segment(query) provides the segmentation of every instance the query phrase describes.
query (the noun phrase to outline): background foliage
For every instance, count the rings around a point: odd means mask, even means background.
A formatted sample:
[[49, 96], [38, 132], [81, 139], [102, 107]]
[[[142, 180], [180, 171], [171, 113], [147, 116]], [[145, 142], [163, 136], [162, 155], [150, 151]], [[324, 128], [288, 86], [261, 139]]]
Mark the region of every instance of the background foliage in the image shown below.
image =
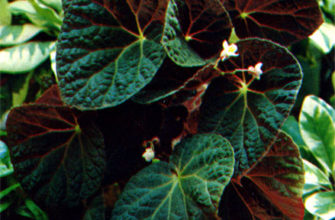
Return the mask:
[[[254, 8], [244, 7], [242, 1], [222, 1], [224, 9], [217, 0], [207, 4], [196, 1], [161, 1], [144, 9], [119, 0], [110, 11], [104, 10], [110, 6], [85, 1], [63, 2], [56, 0], [34, 0], [14, 1], [0, 0], [0, 61], [1, 109], [0, 175], [1, 179], [0, 206], [1, 216], [7, 218], [60, 219], [63, 213], [69, 213], [66, 218], [98, 219], [121, 218], [129, 215], [128, 211], [140, 213], [142, 217], [171, 215], [189, 217], [193, 215], [213, 217], [219, 207], [218, 215], [226, 219], [281, 217], [299, 219], [303, 214], [301, 192], [306, 210], [305, 219], [331, 219], [334, 215], [335, 139], [335, 70], [334, 65], [335, 3], [330, 0], [319, 0], [324, 23], [312, 34], [318, 22], [305, 31], [300, 20], [290, 20], [295, 12], [288, 10], [288, 16], [275, 16], [277, 5]], [[212, 66], [223, 42], [230, 36], [230, 42], [238, 43], [239, 56], [220, 62], [217, 70]], [[254, 80], [243, 71], [219, 76], [220, 71], [229, 73], [252, 65], [262, 60], [264, 74], [260, 81]], [[155, 145], [156, 157], [162, 161], [148, 166], [140, 156], [145, 146]], [[199, 134], [182, 140], [172, 153], [171, 144], [186, 133], [191, 134], [202, 132], [214, 132], [223, 135]], [[318, 15], [314, 0], [301, 3], [310, 10], [300, 16]], [[276, 19], [282, 21], [281, 26], [284, 31], [280, 33], [275, 23], [268, 25]], [[300, 90], [295, 102], [296, 92], [300, 85], [300, 67], [304, 74]], [[56, 75], [56, 45], [58, 36], [58, 66]], [[185, 212], [180, 212], [181, 200], [185, 200]], [[240, 85], [248, 85], [248, 91], [240, 90]], [[290, 115], [283, 126], [283, 133], [279, 129], [289, 113]], [[267, 170], [269, 164], [279, 169]], [[154, 141], [153, 137], [159, 137], [159, 145]], [[247, 36], [255, 38], [236, 41]], [[260, 129], [260, 133], [253, 131], [254, 126]], [[61, 90], [51, 85], [57, 82]], [[221, 161], [210, 155], [220, 155]], [[191, 11], [187, 20], [183, 15]], [[303, 174], [306, 182], [302, 190]], [[212, 169], [216, 170], [216, 176], [212, 176]], [[8, 111], [14, 108], [7, 120]], [[74, 181], [66, 183], [66, 177]], [[72, 105], [83, 111], [68, 107]], [[214, 143], [223, 147], [216, 149]], [[141, 208], [150, 207], [153, 211]], [[11, 148], [11, 157], [7, 145]]]

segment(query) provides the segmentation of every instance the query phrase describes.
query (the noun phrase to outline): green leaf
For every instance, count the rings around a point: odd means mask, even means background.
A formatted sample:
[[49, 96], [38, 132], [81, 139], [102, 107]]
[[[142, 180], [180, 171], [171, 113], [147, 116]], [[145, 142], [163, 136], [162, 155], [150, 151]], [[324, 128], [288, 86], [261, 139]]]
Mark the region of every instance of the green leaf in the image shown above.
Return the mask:
[[0, 178], [8, 175], [12, 173], [13, 173], [13, 166], [11, 162], [9, 152], [7, 146], [4, 142], [0, 140]]
[[335, 191], [330, 191], [332, 192], [322, 192], [316, 193], [306, 199], [305, 204], [306, 209], [311, 213], [320, 217], [326, 220], [330, 220], [335, 218]]
[[17, 183], [15, 184], [14, 184], [8, 187], [0, 192], [0, 200], [3, 200], [4, 197], [9, 194], [13, 191], [19, 187], [21, 186], [19, 185], [21, 184]]
[[327, 23], [323, 23], [318, 30], [311, 35], [310, 38], [325, 54], [329, 53], [332, 48], [335, 44], [335, 40], [333, 36], [334, 36], [335, 32], [335, 25]]
[[[205, 65], [208, 61], [207, 59], [217, 55], [222, 49], [222, 44], [223, 40], [228, 39], [231, 31], [231, 23], [227, 12], [221, 3], [217, 0], [206, 1], [194, 0], [170, 0], [165, 17], [164, 35], [163, 33], [162, 43], [170, 58], [178, 65], [192, 67]], [[185, 16], [188, 16], [187, 20]]]
[[88, 206], [88, 208], [85, 212], [85, 216], [84, 214], [83, 220], [106, 220], [105, 211], [106, 208], [104, 202], [104, 198], [102, 194], [98, 194], [95, 198], [94, 197]]
[[331, 189], [331, 184], [326, 174], [313, 164], [306, 160], [303, 160], [304, 164], [305, 173], [305, 177], [304, 194], [307, 193], [308, 193], [316, 189]]
[[43, 4], [55, 9], [59, 12], [63, 11], [62, 10], [62, 0], [40, 0]]
[[[258, 39], [248, 39], [237, 42], [239, 56], [232, 58], [220, 63], [219, 67], [225, 75], [214, 79], [207, 88], [200, 110], [199, 132], [217, 132], [228, 139], [234, 148], [235, 156], [235, 175], [242, 175], [260, 159], [267, 151], [273, 143], [282, 125], [288, 116], [291, 109], [295, 101], [301, 82], [302, 75], [300, 67], [297, 61], [291, 53], [285, 48], [270, 41]], [[254, 66], [259, 62], [263, 62], [262, 73], [259, 81], [246, 71], [239, 71], [233, 73], [236, 69], [240, 70], [248, 69], [249, 66]]]
[[64, 22], [57, 49], [57, 67], [59, 82], [63, 100], [68, 104], [83, 110], [104, 108], [118, 105], [127, 100], [152, 80], [165, 58], [165, 52], [160, 43], [163, 27], [164, 17], [167, 1], [159, 1], [129, 1], [120, 0], [116, 1], [108, 0], [102, 4], [88, 0], [75, 0], [66, 6]]
[[327, 172], [331, 173], [335, 171], [335, 110], [330, 106], [318, 97], [312, 96], [307, 96], [304, 101], [302, 107], [299, 120], [300, 130], [303, 139], [306, 144], [320, 164], [325, 168]]
[[20, 15], [24, 15], [34, 24], [38, 26], [56, 29], [54, 30], [59, 31], [62, 23], [62, 19], [60, 17], [55, 11], [48, 7], [40, 3], [36, 0], [23, 0], [21, 1], [15, 1], [10, 3], [10, 11], [14, 14]]
[[[11, 14], [9, 10], [9, 7], [8, 0], [0, 0], [0, 26], [5, 25], [10, 25], [11, 23], [11, 18], [12, 20]], [[0, 38], [1, 40], [1, 36]]]
[[16, 177], [21, 184], [23, 188], [32, 198], [35, 201], [44, 208], [52, 208], [71, 207], [79, 205], [83, 199], [88, 198], [98, 190], [102, 180], [105, 167], [105, 159], [104, 140], [102, 135], [93, 120], [93, 119], [69, 108], [61, 102], [58, 88], [54, 86], [48, 90], [34, 104], [28, 104], [12, 109], [8, 116], [7, 122], [8, 142]]
[[298, 146], [304, 146], [305, 144], [301, 136], [299, 128], [299, 124], [298, 123], [294, 116], [289, 116], [282, 126], [282, 130], [286, 132], [287, 134], [291, 136], [291, 137]]
[[12, 74], [23, 73], [31, 70], [35, 68], [48, 58], [50, 51], [55, 47], [55, 42], [31, 42], [23, 44], [0, 50], [0, 72], [4, 72]]
[[183, 139], [181, 143], [177, 145], [170, 159], [170, 163], [162, 162], [155, 163], [145, 168], [130, 179], [115, 206], [113, 213], [112, 219], [210, 219], [217, 215], [218, 204], [222, 193], [225, 187], [229, 182], [233, 172], [234, 161], [232, 148], [227, 140], [216, 134], [199, 134], [189, 138]]
[[27, 41], [35, 36], [40, 32], [42, 31], [42, 28], [31, 24], [25, 24], [23, 25], [2, 26], [0, 26], [0, 46], [6, 46], [18, 44], [23, 43]]

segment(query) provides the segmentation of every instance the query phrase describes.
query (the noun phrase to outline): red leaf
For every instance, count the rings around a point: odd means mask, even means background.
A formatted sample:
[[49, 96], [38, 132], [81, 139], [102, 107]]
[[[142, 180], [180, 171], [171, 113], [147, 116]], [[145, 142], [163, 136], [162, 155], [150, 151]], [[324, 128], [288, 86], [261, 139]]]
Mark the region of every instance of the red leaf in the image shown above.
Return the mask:
[[236, 33], [239, 38], [258, 37], [269, 39], [284, 45], [288, 45], [299, 40], [306, 38], [311, 34], [322, 24], [323, 20], [318, 4], [317, 0], [273, 0], [269, 1], [265, 0], [221, 0], [224, 4], [228, 11], [232, 20]]
[[[236, 192], [235, 195], [231, 192], [221, 199], [229, 201], [237, 198], [231, 198], [231, 196], [239, 196], [247, 208], [254, 219], [303, 219], [304, 213], [304, 206], [301, 199], [304, 182], [304, 172], [302, 160], [298, 148], [291, 139], [284, 133], [280, 133], [276, 141], [264, 158], [245, 176], [241, 180], [241, 184], [240, 184], [233, 180], [232, 185]], [[235, 216], [238, 214], [227, 210], [226, 211], [232, 214], [227, 218], [232, 219], [240, 219]], [[232, 207], [224, 207], [230, 209]]]
[[103, 137], [91, 118], [85, 117], [79, 112], [73, 110], [61, 104], [58, 88], [53, 85], [36, 103], [24, 105], [13, 109], [9, 113], [7, 121], [8, 143], [16, 176], [25, 191], [37, 202], [44, 208], [49, 209], [64, 207], [73, 207], [79, 205], [83, 199], [85, 199], [92, 195], [99, 187], [101, 183], [105, 166], [104, 145]]

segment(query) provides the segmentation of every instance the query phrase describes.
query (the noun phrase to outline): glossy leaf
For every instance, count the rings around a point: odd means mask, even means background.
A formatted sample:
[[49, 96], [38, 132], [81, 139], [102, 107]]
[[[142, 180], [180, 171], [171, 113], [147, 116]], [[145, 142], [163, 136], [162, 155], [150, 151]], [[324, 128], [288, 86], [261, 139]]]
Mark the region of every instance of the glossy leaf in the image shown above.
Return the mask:
[[118, 105], [128, 99], [150, 82], [163, 62], [165, 55], [164, 49], [159, 42], [162, 34], [165, 10], [167, 1], [110, 1], [95, 1], [87, 0], [81, 1], [77, 0], [66, 6], [64, 24], [59, 39], [57, 51], [57, 67], [59, 82], [63, 100], [68, 104], [84, 110], [104, 108]]
[[275, 0], [271, 1], [253, 0], [221, 0], [229, 12], [233, 24], [237, 35], [240, 38], [257, 37], [269, 39], [284, 45], [288, 45], [299, 40], [306, 38], [316, 30], [321, 25], [323, 21], [317, 0], [311, 0], [298, 1], [294, 0]]
[[224, 219], [228, 219], [241, 220], [246, 218], [239, 218], [240, 213], [235, 213], [229, 210], [245, 210], [246, 207], [253, 219], [302, 219], [304, 215], [304, 208], [301, 197], [304, 184], [304, 172], [303, 163], [299, 153], [299, 150], [292, 140], [284, 133], [280, 133], [276, 141], [269, 151], [264, 157], [246, 176], [241, 179], [241, 185], [235, 181], [231, 182], [236, 194], [231, 194], [227, 196], [223, 196], [222, 200], [231, 201], [236, 199], [235, 196], [240, 197], [243, 202], [236, 207], [231, 205], [226, 207], [222, 210], [223, 214], [228, 213]]
[[303, 159], [305, 172], [305, 177], [304, 194], [312, 191], [318, 189], [318, 190], [326, 188], [331, 189], [331, 184], [327, 176], [324, 172], [314, 165], [308, 161]]
[[321, 99], [314, 96], [307, 96], [303, 103], [302, 108], [299, 119], [300, 130], [302, 137], [304, 141], [315, 157], [329, 173], [332, 173], [335, 169], [335, 110]]
[[55, 42], [31, 42], [23, 44], [0, 50], [0, 72], [4, 72], [12, 74], [21, 73], [29, 71], [35, 68], [48, 58], [50, 51], [55, 47]]
[[25, 24], [23, 25], [2, 26], [0, 26], [0, 45], [3, 46], [18, 44], [25, 42], [33, 37], [43, 30], [39, 27], [34, 25], [29, 24]]
[[49, 29], [54, 29], [55, 31], [59, 31], [62, 23], [62, 19], [60, 17], [55, 11], [48, 7], [47, 7], [36, 0], [23, 0], [19, 1], [15, 1], [11, 2], [9, 6], [12, 13], [12, 14], [19, 15], [24, 15], [34, 24], [38, 26], [46, 27]]
[[217, 0], [205, 1], [194, 1], [188, 0], [184, 1], [180, 0], [171, 0], [169, 3], [165, 19], [164, 36], [163, 34], [162, 43], [169, 56], [177, 65], [184, 66], [201, 66], [207, 63], [206, 59], [210, 58], [217, 54], [221, 51], [223, 40], [228, 39], [231, 31], [231, 23], [228, 14], [221, 3]]
[[1, 178], [10, 174], [13, 173], [13, 166], [11, 162], [7, 145], [2, 141], [0, 139], [0, 178]]
[[25, 191], [29, 193], [33, 199], [43, 206], [49, 209], [56, 207], [72, 207], [78, 205], [82, 199], [87, 198], [97, 191], [101, 183], [105, 166], [104, 153], [104, 143], [102, 135], [92, 120], [78, 113], [63, 105], [60, 105], [53, 100], [60, 100], [58, 88], [54, 86], [49, 90], [34, 104], [28, 104], [12, 109], [7, 120], [7, 127], [10, 152], [16, 176], [20, 182]]
[[335, 218], [335, 194], [334, 190], [329, 192], [322, 192], [316, 193], [306, 199], [305, 204], [307, 210], [311, 213], [324, 219], [330, 220]]
[[112, 219], [124, 219], [128, 218], [145, 219], [203, 219], [216, 216], [219, 199], [225, 187], [229, 183], [233, 170], [233, 165], [234, 161], [232, 148], [227, 140], [216, 134], [199, 134], [192, 137], [185, 139], [175, 147], [175, 150], [170, 158], [170, 163], [163, 162], [155, 163], [144, 169], [131, 178], [120, 197], [115, 206]]
[[[294, 103], [301, 81], [302, 73], [299, 65], [296, 60], [287, 49], [266, 40], [254, 39], [250, 39], [237, 42], [239, 57], [231, 58], [219, 65], [222, 71], [227, 73], [224, 76], [214, 79], [209, 86], [203, 98], [203, 102], [200, 108], [199, 132], [217, 132], [228, 139], [234, 148], [235, 154], [235, 175], [242, 175], [260, 159], [273, 143], [283, 123], [287, 117]], [[257, 81], [253, 76], [246, 71], [240, 71], [235, 74], [228, 74], [236, 69], [248, 69], [249, 66], [253, 66], [259, 62], [263, 63], [261, 79]]]

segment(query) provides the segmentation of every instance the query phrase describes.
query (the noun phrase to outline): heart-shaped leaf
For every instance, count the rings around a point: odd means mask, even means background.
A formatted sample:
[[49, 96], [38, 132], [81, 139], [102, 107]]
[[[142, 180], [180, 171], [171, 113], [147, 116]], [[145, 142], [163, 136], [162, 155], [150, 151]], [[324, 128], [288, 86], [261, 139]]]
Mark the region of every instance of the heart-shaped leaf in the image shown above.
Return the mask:
[[137, 219], [200, 219], [212, 217], [217, 215], [217, 209], [220, 197], [225, 187], [229, 182], [233, 171], [234, 158], [232, 148], [227, 140], [216, 134], [199, 134], [192, 137], [184, 139], [181, 143], [176, 146], [175, 150], [170, 158], [170, 163], [162, 162], [155, 163], [144, 169], [130, 179], [115, 206], [112, 219], [124, 219], [133, 217]]
[[97, 1], [87, 0], [81, 1], [77, 0], [65, 5], [65, 16], [57, 50], [57, 68], [59, 79], [59, 84], [63, 100], [68, 104], [84, 110], [104, 108], [118, 105], [131, 97], [151, 81], [165, 58], [165, 52], [160, 43], [163, 27], [165, 11], [167, 2], [150, 0], [146, 1], [132, 1], [117, 0]]
[[312, 96], [307, 96], [304, 101], [302, 107], [301, 113], [299, 119], [300, 131], [303, 139], [306, 144], [314, 156], [327, 172], [331, 173], [335, 173], [335, 110], [330, 106], [318, 97]]
[[22, 186], [32, 197], [36, 201], [44, 207], [48, 208], [75, 206], [79, 204], [81, 200], [89, 197], [98, 189], [101, 183], [105, 166], [104, 145], [103, 136], [90, 118], [86, 117], [55, 101], [47, 102], [44, 100], [60, 100], [58, 88], [54, 86], [50, 90], [46, 92], [44, 97], [34, 104], [28, 104], [12, 109], [8, 116], [7, 122], [8, 140], [11, 156], [16, 176], [20, 182]]
[[284, 45], [288, 45], [299, 40], [306, 38], [316, 30], [321, 25], [323, 21], [317, 0], [306, 0], [302, 1], [290, 0], [284, 0], [263, 1], [259, 0], [255, 1], [235, 0], [221, 0], [228, 11], [235, 29], [236, 33], [239, 38], [255, 37], [266, 38]]
[[181, 66], [201, 66], [205, 64], [207, 59], [217, 55], [222, 48], [222, 44], [223, 40], [228, 39], [231, 31], [231, 23], [228, 14], [221, 3], [217, 0], [206, 1], [194, 0], [170, 0], [166, 14], [164, 32], [162, 43], [170, 58], [177, 64]]
[[227, 202], [235, 200], [237, 195], [244, 203], [234, 203], [235, 205], [224, 206], [222, 212], [224, 219], [242, 220], [247, 218], [240, 218], [237, 210], [248, 210], [253, 219], [303, 219], [304, 213], [304, 208], [301, 197], [304, 184], [304, 172], [303, 163], [299, 153], [299, 149], [289, 137], [284, 133], [280, 133], [276, 141], [269, 151], [265, 156], [246, 176], [241, 179], [241, 185], [234, 181], [232, 182], [231, 193], [225, 192], [222, 200]]
[[297, 61], [287, 49], [269, 41], [257, 39], [248, 39], [237, 42], [239, 56], [227, 60], [219, 65], [223, 72], [233, 72], [237, 69], [247, 69], [259, 62], [263, 63], [262, 69], [263, 73], [258, 80], [251, 74], [247, 71], [239, 71], [235, 74], [226, 74], [213, 80], [209, 86], [204, 96], [200, 111], [199, 132], [218, 132], [224, 137], [228, 138], [234, 148], [235, 154], [235, 175], [240, 175], [255, 164], [269, 148], [272, 144], [278, 132], [289, 113], [294, 103], [301, 81], [302, 75], [300, 67]]

